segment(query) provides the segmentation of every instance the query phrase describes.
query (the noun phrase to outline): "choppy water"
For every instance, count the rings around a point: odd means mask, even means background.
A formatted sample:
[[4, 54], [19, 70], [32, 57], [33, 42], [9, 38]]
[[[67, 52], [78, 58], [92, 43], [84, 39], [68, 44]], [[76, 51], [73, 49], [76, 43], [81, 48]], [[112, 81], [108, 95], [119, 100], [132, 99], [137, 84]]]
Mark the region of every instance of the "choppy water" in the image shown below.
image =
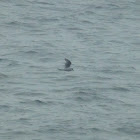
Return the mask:
[[[139, 140], [140, 136], [140, 15], [140, 0], [72, 0], [68, 1], [64, 0], [1, 0], [0, 3], [0, 139], [3, 140], [78, 140]], [[58, 71], [57, 68], [63, 68], [65, 58], [71, 59], [74, 70], [73, 72]]]

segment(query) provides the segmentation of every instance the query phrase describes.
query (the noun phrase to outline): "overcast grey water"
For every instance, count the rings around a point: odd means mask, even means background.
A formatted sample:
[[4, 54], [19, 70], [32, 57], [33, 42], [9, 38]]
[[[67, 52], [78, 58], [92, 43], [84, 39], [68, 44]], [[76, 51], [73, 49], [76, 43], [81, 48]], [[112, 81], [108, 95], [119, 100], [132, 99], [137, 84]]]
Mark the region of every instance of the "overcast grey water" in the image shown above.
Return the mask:
[[[0, 3], [0, 140], [140, 140], [140, 0], [1, 0]], [[70, 59], [72, 63], [71, 67], [75, 70], [70, 72], [64, 71], [59, 71], [58, 68], [64, 68], [65, 58]]]

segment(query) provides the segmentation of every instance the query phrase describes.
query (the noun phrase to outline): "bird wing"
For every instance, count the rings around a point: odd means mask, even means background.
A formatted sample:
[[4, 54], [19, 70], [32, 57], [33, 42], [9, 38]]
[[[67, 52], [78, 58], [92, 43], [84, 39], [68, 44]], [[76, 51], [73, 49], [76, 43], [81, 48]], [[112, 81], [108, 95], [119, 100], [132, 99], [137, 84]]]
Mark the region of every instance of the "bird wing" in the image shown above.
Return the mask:
[[69, 68], [71, 64], [71, 61], [67, 59], [65, 59], [66, 63], [65, 64], [65, 68]]

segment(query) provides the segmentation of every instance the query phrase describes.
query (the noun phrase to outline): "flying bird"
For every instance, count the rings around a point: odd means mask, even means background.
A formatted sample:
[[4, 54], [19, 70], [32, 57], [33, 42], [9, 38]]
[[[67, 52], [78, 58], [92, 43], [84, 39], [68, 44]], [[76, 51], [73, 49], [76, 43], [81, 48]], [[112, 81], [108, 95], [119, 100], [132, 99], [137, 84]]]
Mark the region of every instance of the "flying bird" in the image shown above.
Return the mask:
[[65, 71], [73, 71], [73, 68], [70, 68], [71, 64], [72, 64], [71, 61], [65, 58], [66, 63], [65, 64], [65, 68], [64, 69], [60, 69], [58, 70]]

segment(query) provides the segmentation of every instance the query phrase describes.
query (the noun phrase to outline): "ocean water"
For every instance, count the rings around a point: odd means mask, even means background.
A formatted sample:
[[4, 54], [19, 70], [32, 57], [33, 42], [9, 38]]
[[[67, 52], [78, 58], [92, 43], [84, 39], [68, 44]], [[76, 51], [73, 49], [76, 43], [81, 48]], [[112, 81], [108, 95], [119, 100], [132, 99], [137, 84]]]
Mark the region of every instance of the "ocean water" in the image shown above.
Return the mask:
[[[69, 1], [65, 0], [1, 0], [0, 3], [0, 140], [140, 140], [140, 15], [140, 0], [73, 0]], [[65, 57], [71, 60], [74, 71], [69, 72], [63, 71], [59, 71], [58, 68], [63, 68]]]

